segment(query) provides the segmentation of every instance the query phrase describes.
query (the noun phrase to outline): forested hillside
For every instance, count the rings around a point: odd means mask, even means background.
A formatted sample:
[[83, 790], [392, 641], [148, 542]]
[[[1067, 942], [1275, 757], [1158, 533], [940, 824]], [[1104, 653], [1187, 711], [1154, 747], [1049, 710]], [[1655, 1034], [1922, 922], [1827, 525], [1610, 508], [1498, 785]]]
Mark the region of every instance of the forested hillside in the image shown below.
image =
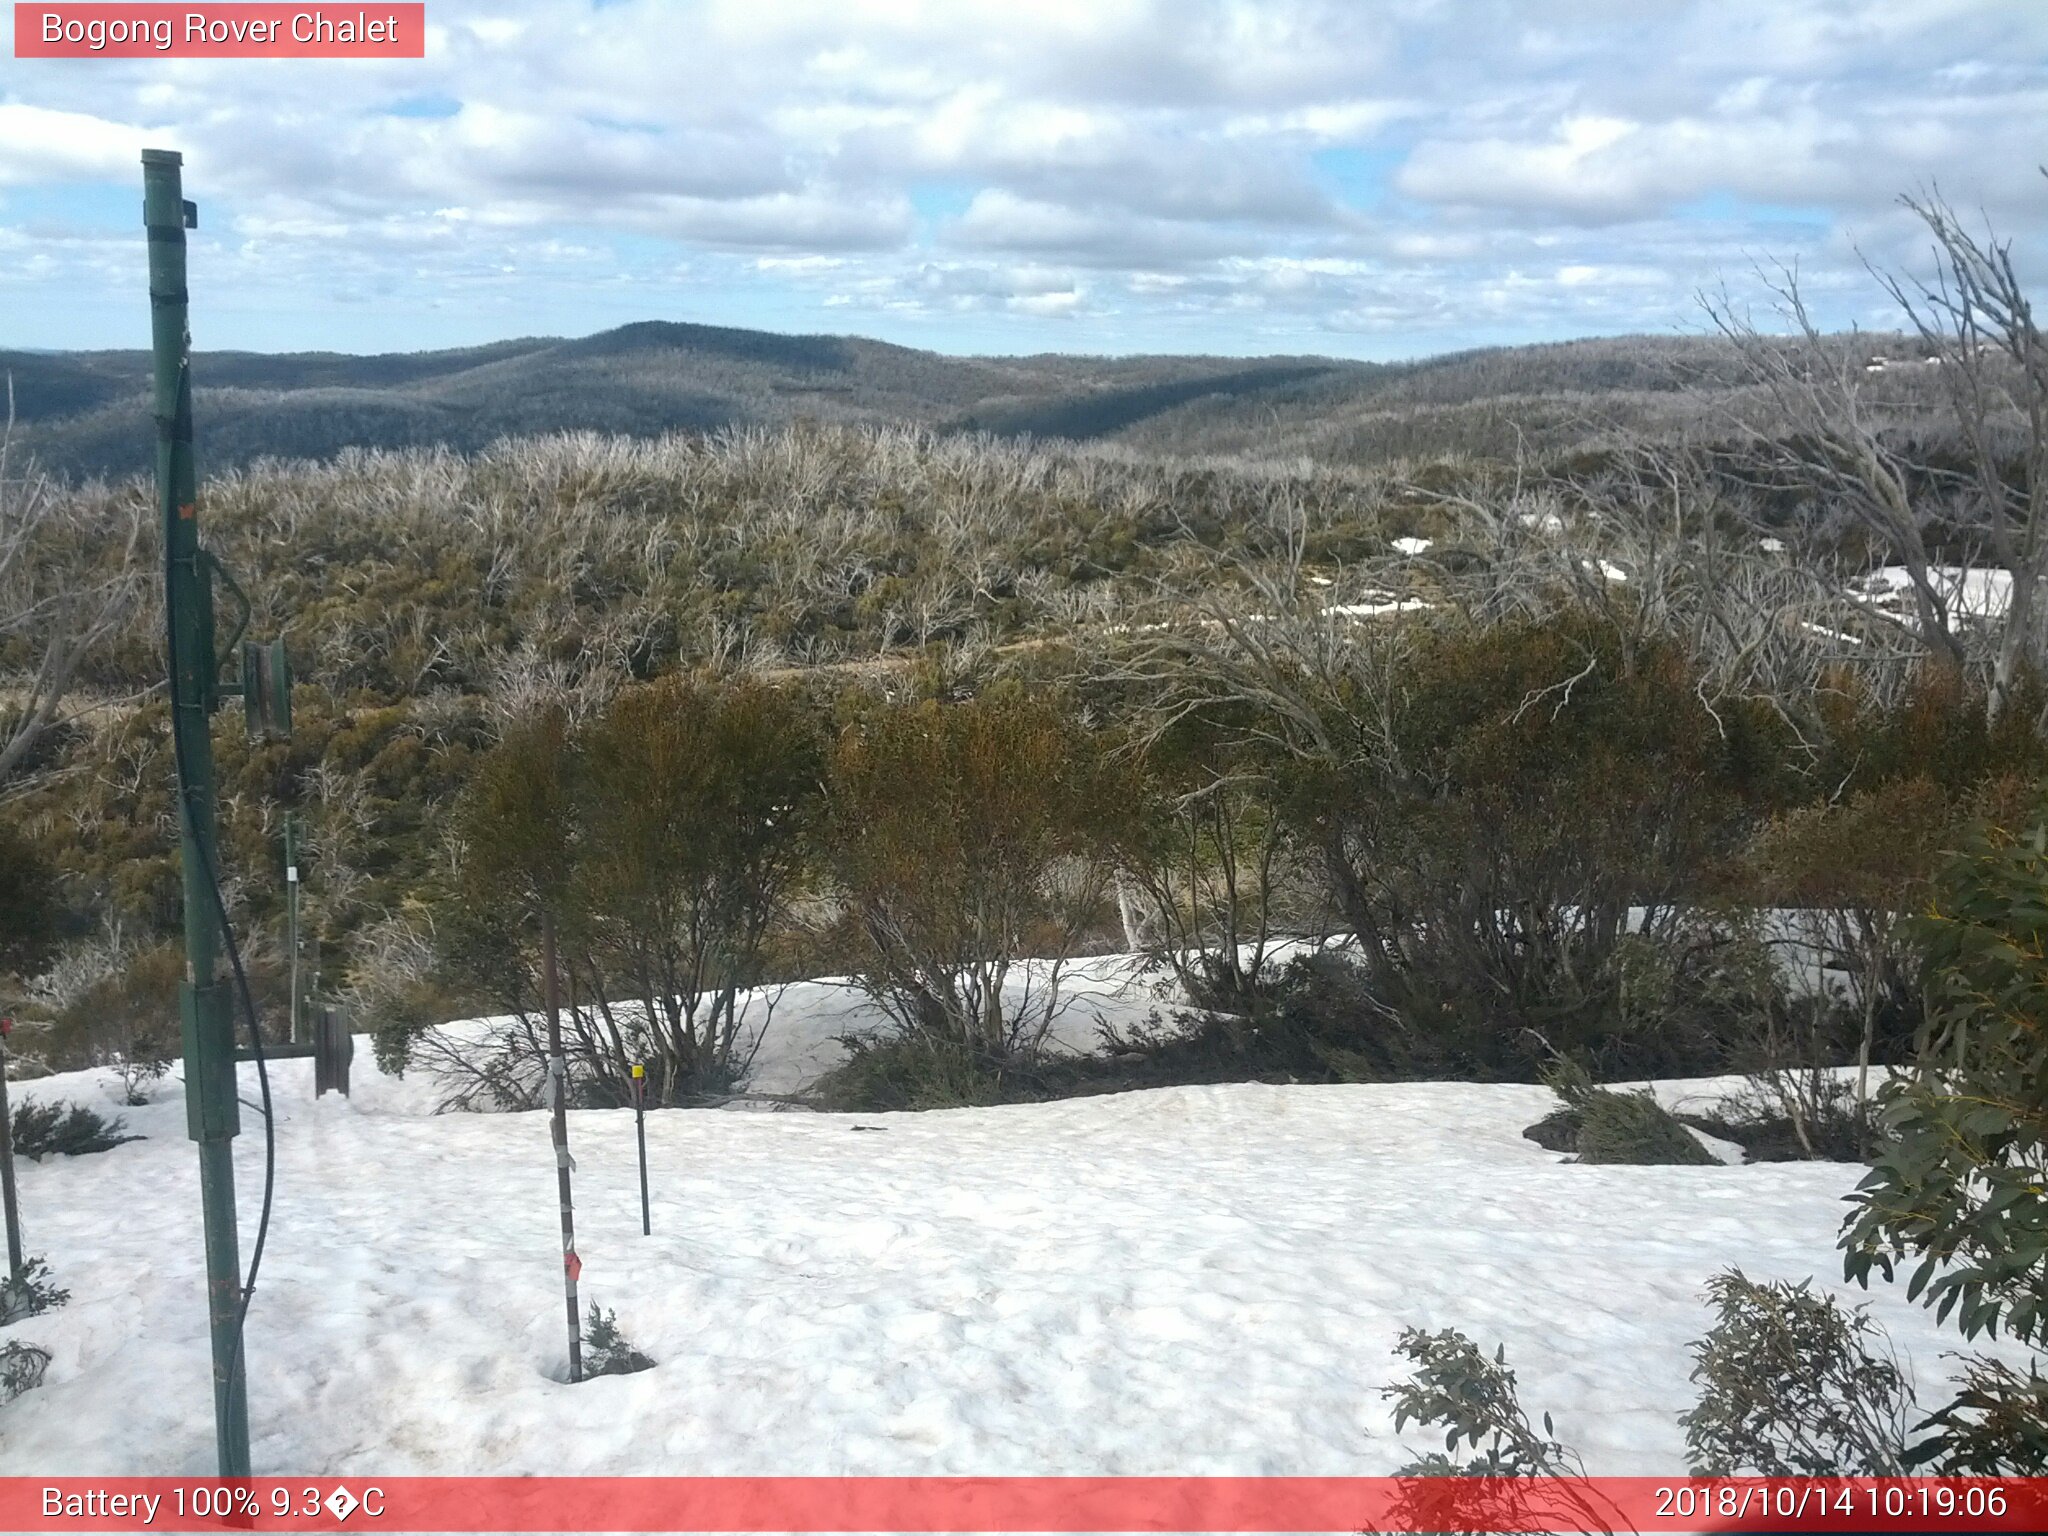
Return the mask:
[[[1359, 466], [1394, 457], [1561, 448], [1614, 429], [1668, 434], [1720, 414], [1744, 420], [1758, 410], [1735, 350], [1717, 337], [1630, 337], [1471, 352], [1388, 366], [1320, 358], [1125, 357], [950, 357], [853, 337], [798, 336], [649, 321], [574, 340], [524, 339], [474, 349], [395, 355], [200, 353], [194, 361], [203, 468], [238, 467], [263, 457], [326, 459], [345, 447], [480, 449], [501, 438], [584, 429], [639, 437], [808, 421], [1125, 442], [1153, 453], [1310, 457]], [[19, 445], [47, 471], [68, 477], [141, 473], [150, 467], [146, 352], [0, 353], [0, 369], [13, 381]], [[1844, 338], [1849, 350], [1897, 349], [1897, 338]]]

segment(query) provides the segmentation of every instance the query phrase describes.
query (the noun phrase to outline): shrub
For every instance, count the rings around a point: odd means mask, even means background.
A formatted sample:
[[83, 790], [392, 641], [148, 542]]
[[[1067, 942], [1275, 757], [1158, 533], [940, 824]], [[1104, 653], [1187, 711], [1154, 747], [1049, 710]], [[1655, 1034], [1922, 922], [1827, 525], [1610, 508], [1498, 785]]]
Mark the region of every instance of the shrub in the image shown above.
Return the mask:
[[31, 1257], [26, 1260], [20, 1273], [0, 1281], [0, 1327], [66, 1304], [71, 1293], [49, 1282], [47, 1264], [41, 1257]]
[[1966, 806], [1929, 777], [1912, 777], [1854, 792], [1841, 799], [1785, 812], [1762, 829], [1745, 852], [1743, 861], [1749, 896], [1767, 906], [1796, 909], [1821, 963], [1847, 973], [1856, 1014], [1847, 1043], [1863, 1066], [1909, 1058], [1918, 1009], [1901, 919], [1923, 904], [1942, 849], [1951, 844]]
[[[1848, 1277], [1866, 1285], [1874, 1269], [1891, 1279], [1898, 1264], [1917, 1258], [1906, 1292], [1956, 1324], [1966, 1339], [2006, 1332], [2038, 1353], [2048, 1346], [2048, 1194], [2039, 1175], [2048, 1151], [2048, 910], [2040, 895], [2048, 881], [2048, 805], [2022, 831], [1991, 824], [1978, 829], [1941, 870], [1930, 912], [1910, 930], [1923, 947], [1930, 1013], [1915, 1064], [1886, 1083], [1878, 1098], [1879, 1113], [1894, 1138], [1859, 1186], [1841, 1238]], [[2012, 1465], [2032, 1470], [2023, 1449], [2048, 1439], [2048, 1396], [2033, 1365], [2024, 1380], [2002, 1365], [1978, 1359], [1961, 1395], [1928, 1420], [1954, 1441], [1953, 1464], [1976, 1467], [2014, 1455]]]
[[15, 1155], [38, 1161], [52, 1154], [72, 1156], [101, 1152], [142, 1137], [121, 1134], [124, 1122], [118, 1115], [110, 1121], [84, 1105], [62, 1101], [31, 1100], [16, 1107], [11, 1116]]
[[1315, 1082], [1377, 1081], [1430, 1076], [1409, 1040], [1370, 995], [1364, 970], [1341, 953], [1326, 951], [1294, 958], [1277, 976], [1262, 980], [1256, 994], [1232, 998], [1249, 1011], [1175, 1010], [1170, 1028], [1156, 1022], [1121, 1032], [1104, 1032], [1109, 1049], [1142, 1059], [1161, 1081], [1204, 1082], [1248, 1080]]
[[340, 1001], [354, 1028], [369, 1034], [377, 1066], [386, 1076], [403, 1077], [417, 1035], [446, 1020], [489, 1010], [443, 985], [430, 914], [421, 902], [367, 924], [359, 935]]
[[1277, 813], [1272, 745], [1252, 734], [1248, 704], [1213, 705], [1169, 723], [1147, 742], [1140, 805], [1116, 890], [1128, 948], [1143, 950], [1151, 964], [1172, 974], [1187, 1002], [1200, 1009], [1248, 1014], [1259, 1011], [1279, 971], [1278, 936], [1307, 916], [1299, 892], [1313, 883], [1301, 878], [1299, 850], [1290, 846], [1286, 824]]
[[458, 818], [468, 853], [459, 885], [434, 928], [451, 984], [500, 998], [517, 1019], [480, 1048], [441, 1049], [417, 1042], [456, 1083], [450, 1103], [495, 1102], [506, 1108], [529, 1099], [541, 1072], [533, 927], [543, 914], [554, 923], [565, 995], [564, 1042], [580, 1103], [632, 1103], [631, 1067], [644, 1064], [649, 1103], [683, 1103], [725, 1091], [743, 1075], [758, 1037], [741, 1028], [744, 996], [765, 979], [770, 937], [805, 874], [822, 761], [822, 735], [801, 699], [759, 680], [677, 677], [623, 692], [600, 714], [574, 728], [559, 714], [525, 721], [480, 763]]
[[1873, 1133], [1858, 1112], [1852, 1087], [1827, 1068], [1753, 1072], [1743, 1089], [1716, 1102], [1708, 1111], [1680, 1116], [1686, 1124], [1743, 1146], [1748, 1162], [1814, 1161], [1863, 1162], [1870, 1153]]
[[[1579, 611], [1536, 621], [1444, 625], [1412, 634], [1395, 658], [1352, 646], [1341, 678], [1316, 677], [1312, 652], [1286, 680], [1300, 725], [1299, 768], [1285, 779], [1285, 808], [1299, 838], [1322, 855], [1333, 898], [1382, 1003], [1461, 1064], [1456, 1076], [1529, 1080], [1553, 1053], [1584, 1059], [1609, 1076], [1717, 1069], [1717, 1043], [1651, 999], [1627, 952], [1672, 936], [1683, 905], [1701, 900], [1714, 861], [1737, 848], [1771, 789], [1772, 727], [1761, 708], [1703, 706], [1698, 666], [1672, 641], [1634, 637], [1611, 617]], [[1631, 908], [1639, 910], [1648, 935], [1631, 937]]]
[[1045, 700], [1010, 686], [962, 702], [885, 705], [846, 727], [832, 754], [828, 790], [832, 869], [857, 941], [857, 980], [901, 1034], [934, 1038], [996, 1060], [1035, 1056], [1063, 1006], [1063, 968], [1105, 908], [1120, 827], [1131, 801], [1122, 777], [1109, 766], [1103, 743]]
[[585, 1379], [601, 1376], [633, 1374], [653, 1368], [656, 1362], [633, 1346], [618, 1329], [614, 1313], [608, 1310], [601, 1311], [594, 1301], [590, 1305], [582, 1343], [582, 1368]]
[[1524, 1129], [1523, 1136], [1547, 1150], [1562, 1153], [1576, 1153], [1583, 1121], [1580, 1111], [1569, 1106], [1561, 1106], [1534, 1124]]
[[28, 973], [36, 969], [52, 952], [58, 935], [53, 915], [59, 910], [54, 872], [40, 851], [12, 825], [0, 822], [0, 973]]
[[407, 1066], [411, 1063], [413, 1045], [422, 1025], [388, 1020], [370, 1033], [373, 1057], [380, 1072], [387, 1076], [402, 1079]]
[[2048, 1014], [2048, 912], [2039, 894], [2048, 881], [2048, 826], [2038, 822], [2021, 835], [1986, 828], [1946, 867], [1931, 914], [1914, 928], [1925, 946], [1933, 1013], [1916, 1067], [1887, 1084], [1878, 1101], [1897, 1144], [1880, 1156], [1854, 1197], [1856, 1208], [1844, 1236], [1849, 1277], [1865, 1281], [1874, 1266], [1890, 1278], [1895, 1262], [1920, 1257], [1907, 1291], [1955, 1318], [1966, 1339], [2006, 1327], [2023, 1342], [2048, 1342], [2048, 1196], [2038, 1176], [2048, 1149]]
[[[768, 939], [799, 884], [816, 810], [825, 743], [811, 712], [794, 693], [756, 680], [679, 677], [624, 692], [579, 734], [574, 772], [577, 855], [573, 920], [563, 924], [585, 992], [605, 1018], [604, 1039], [625, 1038], [628, 1060], [614, 1046], [598, 1075], [618, 1074], [619, 1102], [630, 1102], [631, 1062], [645, 1063], [650, 1102], [676, 1102], [728, 1088], [742, 1075], [751, 1052], [739, 1019], [742, 995], [764, 980]], [[640, 1004], [638, 1022], [614, 1016], [606, 997]]]
[[[1397, 1433], [1410, 1422], [1445, 1431], [1445, 1451], [1424, 1454], [1395, 1471], [1401, 1485], [1388, 1530], [1613, 1530], [1620, 1527], [1615, 1515], [1585, 1484], [1584, 1466], [1577, 1454], [1557, 1440], [1547, 1412], [1539, 1435], [1519, 1403], [1514, 1372], [1506, 1367], [1503, 1345], [1490, 1360], [1466, 1337], [1452, 1329], [1433, 1334], [1407, 1328], [1395, 1352], [1416, 1364], [1412, 1380], [1387, 1386], [1381, 1394], [1394, 1402]], [[1456, 1459], [1461, 1447], [1473, 1453], [1462, 1464]], [[1484, 1479], [1468, 1488], [1466, 1478]]]
[[902, 1035], [880, 1038], [849, 1036], [840, 1039], [848, 1051], [848, 1060], [819, 1077], [808, 1096], [822, 1110], [840, 1112], [879, 1112], [985, 1106], [1032, 1095], [1021, 1091], [1023, 1079], [1016, 1067], [964, 1044], [923, 1035]]
[[137, 947], [115, 936], [72, 951], [71, 975], [58, 1000], [50, 1034], [51, 1050], [57, 1061], [114, 1068], [121, 1078], [126, 1103], [146, 1102], [146, 1088], [162, 1076], [179, 1050], [179, 984], [185, 967], [182, 946], [166, 943]]
[[52, 1357], [49, 1352], [38, 1346], [11, 1340], [0, 1346], [0, 1403], [5, 1403], [40, 1385]]
[[169, 1060], [153, 1056], [127, 1056], [111, 1064], [121, 1085], [122, 1101], [132, 1107], [149, 1103], [151, 1086], [168, 1072]]
[[1577, 1161], [1589, 1164], [1675, 1165], [1711, 1165], [1717, 1161], [1688, 1129], [1662, 1108], [1648, 1091], [1621, 1093], [1601, 1090], [1591, 1095], [1582, 1109]]
[[1995, 1357], [1969, 1357], [1958, 1395], [1917, 1427], [1938, 1432], [1908, 1453], [1912, 1471], [1939, 1476], [2037, 1476], [2048, 1463], [2048, 1379], [2032, 1361], [2023, 1375]]
[[1692, 1380], [1702, 1385], [1699, 1403], [1679, 1417], [1686, 1432], [1689, 1468], [1695, 1476], [1893, 1476], [1905, 1473], [1911, 1388], [1881, 1331], [1867, 1319], [1865, 1307], [1845, 1312], [1833, 1297], [1812, 1294], [1808, 1282], [1755, 1284], [1734, 1268], [1711, 1279], [1707, 1292], [1718, 1318], [1708, 1335], [1694, 1344]]
[[1620, 1092], [1595, 1086], [1582, 1068], [1561, 1064], [1546, 1074], [1546, 1080], [1562, 1101], [1562, 1111], [1544, 1121], [1556, 1134], [1575, 1128], [1574, 1147], [1578, 1162], [1592, 1164], [1668, 1165], [1711, 1165], [1717, 1161], [1689, 1130], [1662, 1107], [1647, 1090]]
[[[1552, 1421], [1546, 1412], [1540, 1436], [1519, 1403], [1514, 1372], [1505, 1365], [1504, 1344], [1490, 1361], [1470, 1339], [1453, 1329], [1432, 1333], [1404, 1328], [1395, 1353], [1416, 1365], [1411, 1380], [1386, 1386], [1381, 1394], [1394, 1404], [1397, 1433], [1409, 1422], [1445, 1430], [1446, 1453], [1431, 1453], [1405, 1465], [1396, 1476], [1439, 1476], [1462, 1475], [1493, 1477], [1584, 1475], [1578, 1456], [1555, 1439]], [[1453, 1461], [1462, 1444], [1475, 1454], [1463, 1465]]]

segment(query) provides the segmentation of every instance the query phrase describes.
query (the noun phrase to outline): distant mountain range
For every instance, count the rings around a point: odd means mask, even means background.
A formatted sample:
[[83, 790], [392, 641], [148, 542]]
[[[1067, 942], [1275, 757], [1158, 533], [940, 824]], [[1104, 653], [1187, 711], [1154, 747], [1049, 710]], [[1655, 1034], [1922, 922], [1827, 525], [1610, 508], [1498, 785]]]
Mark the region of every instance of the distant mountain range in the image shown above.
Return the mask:
[[[679, 323], [641, 322], [580, 339], [521, 339], [468, 349], [387, 355], [200, 353], [193, 359], [201, 471], [268, 457], [325, 459], [346, 446], [479, 448], [500, 437], [577, 430], [646, 435], [815, 420], [848, 423], [913, 423], [938, 429], [1124, 442], [1153, 453], [1278, 455], [1356, 462], [1398, 454], [1493, 453], [1582, 433], [1589, 417], [1651, 423], [1696, 412], [1699, 389], [1725, 390], [1739, 381], [1733, 357], [1716, 339], [1631, 337], [1487, 350], [1389, 366], [1316, 357], [1092, 356], [954, 357], [852, 337], [798, 336]], [[11, 376], [16, 404], [16, 443], [48, 471], [72, 477], [142, 473], [153, 463], [147, 352], [0, 352], [0, 374]]]

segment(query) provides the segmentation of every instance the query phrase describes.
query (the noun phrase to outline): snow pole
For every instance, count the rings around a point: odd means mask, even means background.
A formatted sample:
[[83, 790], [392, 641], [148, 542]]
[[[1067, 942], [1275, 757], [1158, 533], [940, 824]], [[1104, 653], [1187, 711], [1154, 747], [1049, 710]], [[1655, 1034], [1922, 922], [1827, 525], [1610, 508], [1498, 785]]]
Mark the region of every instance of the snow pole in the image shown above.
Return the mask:
[[288, 902], [288, 944], [290, 975], [290, 1038], [293, 1045], [305, 1044], [307, 1035], [303, 1014], [300, 975], [301, 948], [299, 918], [300, 874], [298, 858], [297, 812], [286, 811], [284, 822], [284, 837]]
[[14, 1023], [10, 1017], [0, 1017], [0, 1201], [4, 1201], [4, 1210], [10, 1282], [19, 1284], [25, 1265], [20, 1226], [12, 1142], [11, 1120], [7, 1092], [7, 1044]]
[[634, 1092], [638, 1149], [640, 1186], [643, 1216], [643, 1235], [651, 1235], [651, 1216], [644, 1117], [644, 1104], [646, 1079], [644, 1065], [636, 1062], [631, 1069]]
[[549, 1037], [548, 1098], [551, 1115], [551, 1133], [557, 1169], [568, 1337], [570, 1381], [582, 1381], [579, 1293], [580, 1260], [575, 1250], [570, 1176], [574, 1166], [568, 1147], [566, 1112], [567, 1078], [560, 1026], [560, 990], [553, 916], [543, 912], [542, 923], [544, 980]]

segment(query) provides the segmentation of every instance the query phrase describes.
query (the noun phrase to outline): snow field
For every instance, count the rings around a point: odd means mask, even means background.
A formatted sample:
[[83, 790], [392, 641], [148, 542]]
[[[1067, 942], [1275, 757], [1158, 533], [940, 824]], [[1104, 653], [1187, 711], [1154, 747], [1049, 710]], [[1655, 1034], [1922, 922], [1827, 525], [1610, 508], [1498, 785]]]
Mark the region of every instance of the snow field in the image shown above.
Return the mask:
[[[1857, 1169], [1824, 1163], [1664, 1169], [1571, 1166], [1520, 1136], [1554, 1101], [1539, 1087], [1446, 1084], [1181, 1088], [997, 1109], [878, 1116], [668, 1111], [648, 1117], [655, 1235], [641, 1237], [631, 1112], [571, 1114], [582, 1286], [660, 1366], [652, 1372], [568, 1386], [552, 1157], [542, 1114], [432, 1116], [430, 1084], [381, 1077], [360, 1040], [354, 1100], [312, 1100], [310, 1062], [277, 1063], [278, 1206], [247, 1335], [254, 1462], [259, 1473], [1376, 1474], [1439, 1442], [1413, 1428], [1397, 1438], [1378, 1390], [1400, 1372], [1390, 1352], [1401, 1327], [1459, 1328], [1488, 1350], [1504, 1341], [1532, 1418], [1548, 1410], [1594, 1472], [1656, 1474], [1683, 1468], [1677, 1413], [1693, 1401], [1686, 1344], [1709, 1326], [1701, 1288], [1725, 1264], [1869, 1299], [1932, 1400], [1956, 1342], [1895, 1288], [1845, 1289], [1832, 1240]], [[72, 1303], [6, 1330], [54, 1352], [46, 1385], [0, 1410], [0, 1474], [205, 1473], [214, 1456], [196, 1167], [174, 1077], [128, 1123], [150, 1139], [98, 1155], [21, 1168], [28, 1249], [46, 1255]], [[236, 1150], [246, 1260], [261, 1186], [261, 1124], [248, 1112]], [[19, 1086], [18, 1097], [73, 1097], [113, 1108], [106, 1073], [79, 1073]], [[824, 1034], [822, 992], [796, 1011], [789, 1047]]]

